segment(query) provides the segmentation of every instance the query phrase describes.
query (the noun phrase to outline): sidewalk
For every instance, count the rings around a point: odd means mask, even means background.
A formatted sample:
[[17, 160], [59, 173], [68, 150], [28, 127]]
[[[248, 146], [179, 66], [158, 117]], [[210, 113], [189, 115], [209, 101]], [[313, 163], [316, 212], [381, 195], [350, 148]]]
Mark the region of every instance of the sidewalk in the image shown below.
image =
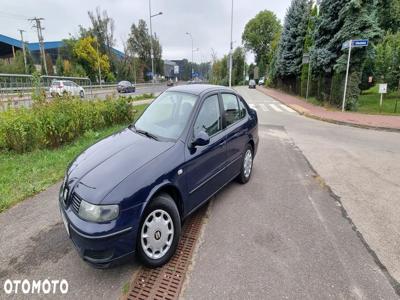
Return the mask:
[[295, 110], [299, 113], [308, 117], [328, 122], [372, 129], [376, 129], [394, 131], [400, 131], [400, 116], [376, 115], [371, 115], [351, 112], [329, 111], [323, 107], [315, 106], [295, 96], [290, 95], [275, 89], [266, 88], [258, 86], [257, 89], [267, 95], [279, 101]]
[[374, 260], [347, 219], [342, 216], [344, 212], [326, 188], [322, 188], [304, 157], [283, 129], [276, 126], [259, 126], [260, 141], [259, 149], [255, 158], [253, 174], [249, 184], [243, 185], [233, 182], [217, 194], [211, 205], [208, 218], [190, 271], [180, 298], [187, 300], [196, 299], [371, 299], [393, 299], [397, 298], [383, 271], [375, 264]]

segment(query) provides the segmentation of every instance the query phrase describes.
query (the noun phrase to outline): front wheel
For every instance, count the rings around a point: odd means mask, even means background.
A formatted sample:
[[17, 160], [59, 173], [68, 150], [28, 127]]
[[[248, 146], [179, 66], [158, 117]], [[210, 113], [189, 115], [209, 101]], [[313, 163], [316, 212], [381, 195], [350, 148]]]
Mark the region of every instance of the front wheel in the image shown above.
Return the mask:
[[253, 149], [249, 143], [246, 147], [243, 157], [241, 171], [238, 177], [239, 182], [243, 184], [247, 183], [249, 180], [251, 176], [253, 164]]
[[82, 91], [80, 91], [80, 98], [84, 98], [84, 92]]
[[159, 267], [168, 262], [175, 252], [179, 241], [181, 230], [181, 225], [179, 212], [173, 199], [167, 194], [160, 194], [153, 199], [144, 212], [138, 233], [137, 245], [138, 255], [145, 265], [154, 268]]

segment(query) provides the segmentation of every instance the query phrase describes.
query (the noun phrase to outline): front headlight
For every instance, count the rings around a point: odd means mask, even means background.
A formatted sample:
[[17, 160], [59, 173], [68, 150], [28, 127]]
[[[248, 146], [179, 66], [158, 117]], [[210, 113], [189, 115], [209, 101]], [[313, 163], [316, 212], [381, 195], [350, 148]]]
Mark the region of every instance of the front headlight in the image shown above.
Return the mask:
[[95, 205], [82, 200], [80, 205], [79, 212], [79, 216], [83, 219], [88, 221], [97, 222], [101, 222], [110, 221], [118, 217], [119, 211], [119, 206], [117, 205]]

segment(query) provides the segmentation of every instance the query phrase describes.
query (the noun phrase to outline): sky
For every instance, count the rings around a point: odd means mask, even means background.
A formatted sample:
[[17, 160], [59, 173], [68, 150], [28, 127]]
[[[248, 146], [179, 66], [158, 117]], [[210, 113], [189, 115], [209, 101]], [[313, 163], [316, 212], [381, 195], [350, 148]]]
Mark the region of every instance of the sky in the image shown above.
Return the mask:
[[[37, 42], [37, 33], [27, 18], [40, 17], [46, 18], [41, 25], [45, 28], [43, 34], [45, 41], [54, 41], [66, 38], [70, 35], [77, 35], [79, 26], [90, 27], [90, 21], [87, 14], [89, 10], [94, 11], [98, 6], [102, 10], [107, 10], [109, 16], [113, 18], [115, 23], [115, 48], [123, 51], [123, 43], [128, 37], [132, 23], [137, 23], [139, 19], [144, 19], [148, 24], [149, 16], [149, 0], [20, 0], [8, 1], [4, 0], [0, 8], [0, 33], [9, 36], [19, 39], [18, 29], [26, 29], [24, 40], [31, 42]], [[186, 58], [191, 59], [191, 39], [185, 32], [190, 32], [193, 37], [194, 48], [200, 48], [194, 54], [194, 61], [198, 63], [211, 60], [212, 48], [219, 58], [229, 52], [230, 32], [231, 0], [151, 0], [152, 15], [163, 11], [162, 15], [152, 18], [153, 31], [160, 40], [163, 50], [163, 59], [179, 59]], [[234, 0], [233, 19], [233, 35], [234, 47], [241, 45], [241, 36], [246, 23], [260, 11], [266, 9], [273, 11], [282, 22], [291, 0]], [[247, 56], [248, 61], [253, 60], [253, 56], [250, 52]]]

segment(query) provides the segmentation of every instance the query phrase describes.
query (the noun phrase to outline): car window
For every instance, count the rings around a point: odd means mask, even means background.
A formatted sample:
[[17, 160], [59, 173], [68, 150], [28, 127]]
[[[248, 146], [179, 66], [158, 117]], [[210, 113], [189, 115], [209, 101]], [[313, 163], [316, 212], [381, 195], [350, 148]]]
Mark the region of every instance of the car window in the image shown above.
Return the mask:
[[221, 117], [219, 104], [218, 95], [212, 95], [205, 99], [200, 110], [195, 123], [194, 128], [194, 135], [198, 134], [200, 131], [204, 131], [210, 136], [214, 135], [222, 129], [221, 121]]
[[196, 101], [198, 97], [191, 94], [179, 92], [164, 92], [155, 100], [152, 103], [144, 112], [136, 122], [135, 125], [137, 129], [143, 130], [159, 137], [170, 139], [177, 139], [181, 134], [187, 123]]
[[224, 93], [223, 92], [222, 97], [226, 126], [228, 126], [234, 123], [240, 119], [240, 115], [238, 103], [236, 95], [232, 94]]

